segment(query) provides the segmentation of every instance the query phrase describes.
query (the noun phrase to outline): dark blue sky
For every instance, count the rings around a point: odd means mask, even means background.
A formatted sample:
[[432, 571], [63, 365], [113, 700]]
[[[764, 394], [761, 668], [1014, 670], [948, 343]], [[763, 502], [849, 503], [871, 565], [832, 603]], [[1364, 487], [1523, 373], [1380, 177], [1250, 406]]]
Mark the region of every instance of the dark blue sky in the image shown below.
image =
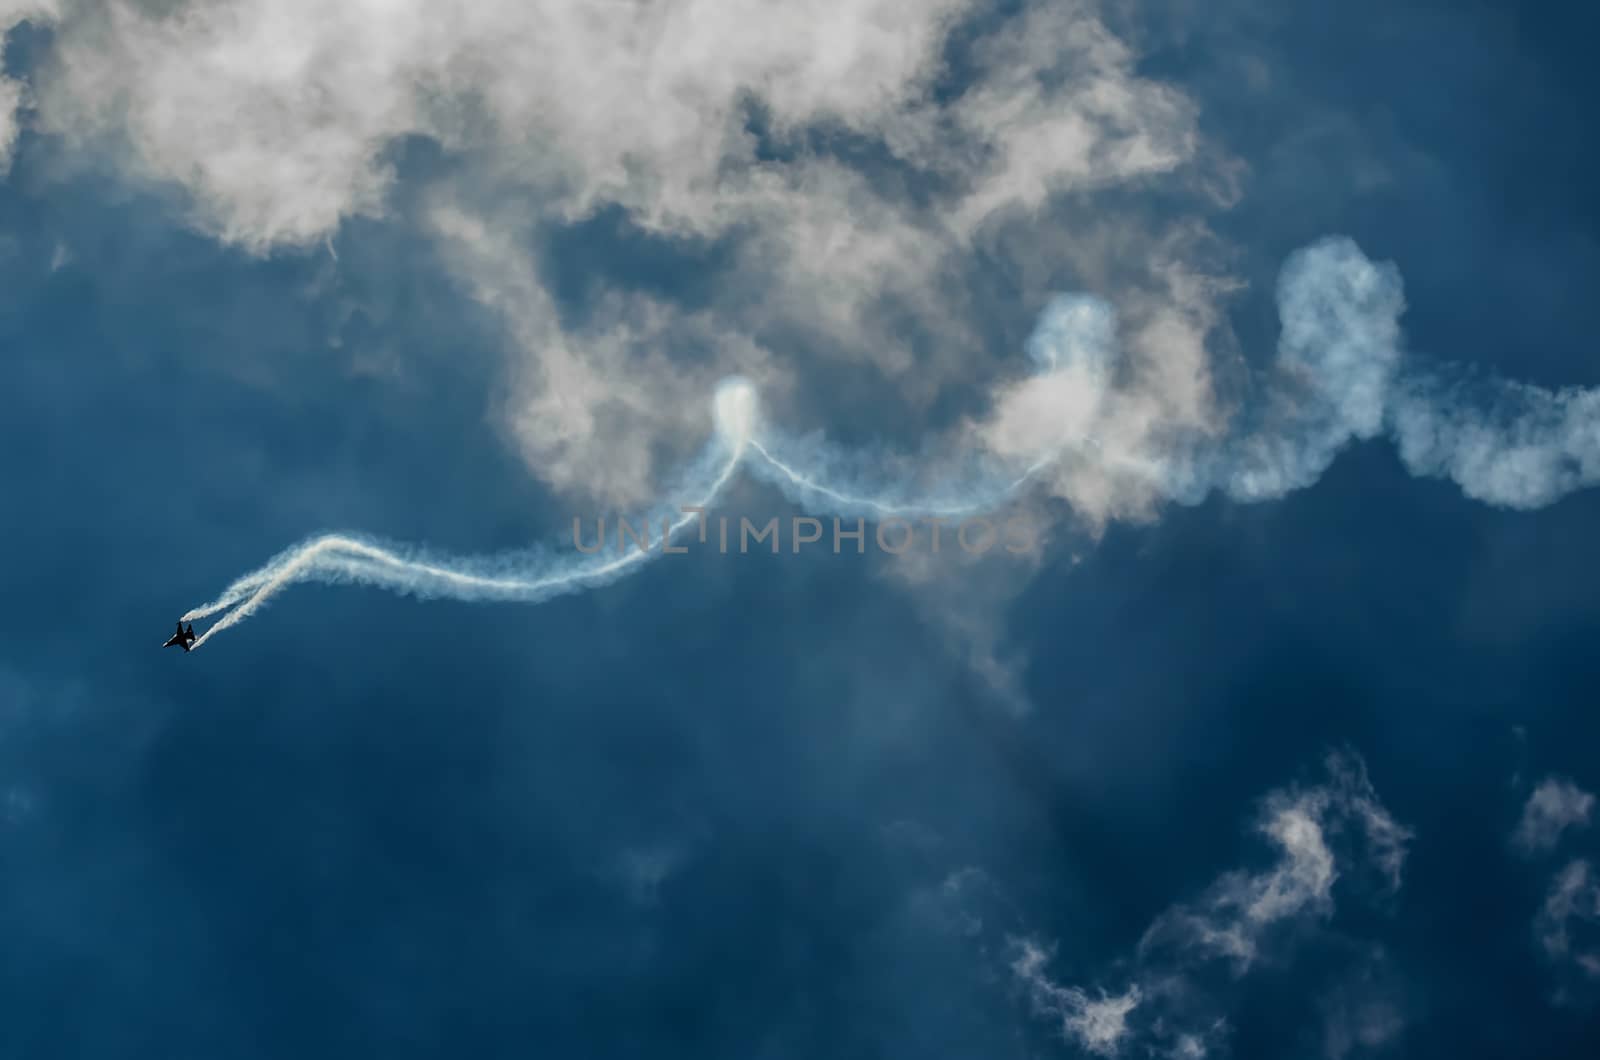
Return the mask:
[[[1537, 512], [1497, 510], [1406, 472], [1387, 441], [1350, 446], [1316, 486], [1267, 505], [1212, 499], [1047, 555], [1038, 576], [984, 620], [1020, 665], [1026, 712], [999, 701], [940, 627], [867, 556], [682, 556], [603, 589], [534, 606], [413, 600], [362, 587], [295, 586], [243, 628], [187, 658], [155, 649], [175, 615], [309, 533], [347, 528], [474, 554], [550, 538], [567, 514], [485, 417], [503, 383], [498, 325], [453, 282], [434, 247], [402, 223], [348, 220], [327, 250], [259, 257], [184, 228], [172, 195], [26, 131], [0, 195], [0, 599], [0, 1053], [20, 1057], [996, 1058], [1081, 1055], [1018, 989], [1007, 939], [1053, 942], [1051, 980], [1116, 993], [1141, 974], [1134, 954], [1148, 925], [1231, 870], [1265, 872], [1275, 854], [1251, 828], [1262, 795], [1316, 778], [1325, 751], [1359, 755], [1386, 810], [1415, 835], [1398, 892], [1342, 872], [1333, 915], [1294, 924], [1247, 976], [1201, 970], [1179, 1015], [1228, 1025], [1218, 1056], [1324, 1057], [1341, 1005], [1392, 1007], [1404, 1025], [1371, 1051], [1403, 1057], [1593, 1057], [1600, 1038], [1590, 979], [1542, 953], [1532, 927], [1557, 867], [1600, 846], [1580, 830], [1547, 858], [1517, 858], [1507, 843], [1534, 783], [1551, 774], [1600, 788], [1600, 579], [1589, 559], [1600, 533], [1600, 495], [1582, 491]], [[1135, 30], [1150, 73], [1179, 83], [1251, 172], [1239, 204], [1214, 219], [1251, 283], [1230, 314], [1248, 361], [1264, 360], [1278, 333], [1271, 285], [1286, 254], [1333, 231], [1404, 271], [1410, 348], [1545, 386], [1597, 384], [1593, 292], [1600, 288], [1600, 218], [1593, 199], [1593, 11], [1582, 5], [1225, 3], [1141, 14]], [[594, 284], [661, 290], [693, 307], [719, 280], [727, 248], [647, 238], [616, 209], [529, 246], [566, 313], [584, 314]], [[401, 155], [401, 191], [446, 163], [424, 146]], [[25, 72], [48, 35], [15, 31], [10, 68]], [[771, 509], [787, 502], [750, 481], [729, 503]], [[1246, 59], [1272, 70], [1272, 93], [1241, 86]], [[1011, 342], [1032, 323], [1030, 306], [1005, 323]], [[839, 435], [862, 431], [842, 394]]]

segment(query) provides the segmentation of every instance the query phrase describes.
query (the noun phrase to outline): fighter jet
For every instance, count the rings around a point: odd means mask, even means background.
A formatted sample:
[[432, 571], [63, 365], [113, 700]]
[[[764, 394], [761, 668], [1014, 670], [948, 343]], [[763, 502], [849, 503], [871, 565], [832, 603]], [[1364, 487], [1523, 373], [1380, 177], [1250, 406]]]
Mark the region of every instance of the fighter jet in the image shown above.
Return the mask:
[[162, 647], [180, 646], [186, 653], [190, 651], [193, 644], [197, 638], [191, 623], [186, 630], [181, 620], [177, 624], [176, 632]]

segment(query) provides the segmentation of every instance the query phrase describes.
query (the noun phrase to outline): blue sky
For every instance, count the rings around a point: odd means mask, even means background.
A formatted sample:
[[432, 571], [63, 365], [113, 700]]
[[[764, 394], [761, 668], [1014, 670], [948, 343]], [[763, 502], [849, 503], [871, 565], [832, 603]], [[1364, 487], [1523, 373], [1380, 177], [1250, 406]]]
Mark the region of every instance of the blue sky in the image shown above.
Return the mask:
[[[1591, 1057], [1600, 1038], [1595, 722], [1600, 450], [1591, 294], [1600, 278], [1589, 125], [1591, 10], [1482, 4], [835, 3], [616, 6], [484, 3], [461, 15], [415, 0], [385, 10], [246, 1], [207, 5], [0, 3], [6, 46], [0, 122], [0, 481], [5, 485], [0, 666], [0, 1045], [15, 1057], [553, 1056], [592, 1057]], [[570, 548], [570, 522], [674, 508], [729, 468], [716, 511], [761, 522], [968, 503], [1040, 530], [1030, 555], [691, 552], [596, 580]], [[329, 532], [381, 544], [401, 559], [372, 565], [338, 545], [256, 600], [263, 564]], [[175, 617], [236, 586], [238, 620], [188, 656], [156, 649]], [[745, 428], [714, 415], [717, 385], [735, 376], [751, 389]], [[417, 558], [497, 582], [482, 592], [404, 564]]]

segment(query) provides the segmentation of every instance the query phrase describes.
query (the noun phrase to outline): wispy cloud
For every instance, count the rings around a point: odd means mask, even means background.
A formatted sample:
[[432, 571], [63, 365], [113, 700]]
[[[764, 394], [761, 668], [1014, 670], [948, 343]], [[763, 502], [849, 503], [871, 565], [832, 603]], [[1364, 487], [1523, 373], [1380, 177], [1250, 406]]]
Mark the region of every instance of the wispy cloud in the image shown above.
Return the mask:
[[[1290, 949], [1291, 928], [1303, 928], [1333, 916], [1336, 881], [1356, 867], [1377, 872], [1381, 894], [1397, 890], [1411, 834], [1380, 802], [1360, 760], [1349, 753], [1333, 753], [1325, 761], [1325, 778], [1317, 784], [1292, 786], [1269, 793], [1262, 802], [1256, 829], [1278, 853], [1273, 865], [1261, 870], [1241, 869], [1222, 875], [1196, 899], [1173, 906], [1148, 928], [1120, 988], [1092, 990], [1058, 982], [1047, 972], [1052, 950], [1033, 936], [1014, 939], [1011, 970], [1035, 1013], [1057, 1024], [1061, 1036], [1092, 1054], [1110, 1056], [1136, 1044], [1156, 1055], [1199, 1058], [1210, 1054], [1225, 1039], [1227, 1024], [1200, 985], [1209, 964], [1221, 959], [1234, 979], [1250, 971], [1266, 949]], [[1330, 1055], [1345, 1055], [1351, 1042], [1384, 1041], [1396, 1031], [1400, 1010], [1363, 994], [1359, 1007], [1336, 1012], [1340, 1027], [1330, 1030]]]
[[[1572, 858], [1548, 879], [1544, 898], [1532, 924], [1533, 939], [1553, 970], [1557, 981], [1553, 999], [1558, 1005], [1595, 997], [1594, 987], [1600, 984], [1600, 944], [1594, 937], [1594, 926], [1600, 923], [1600, 885], [1589, 857]], [[1594, 811], [1595, 797], [1565, 777], [1548, 776], [1529, 795], [1509, 842], [1512, 849], [1526, 859], [1553, 853], [1567, 835], [1587, 829]]]
[[1556, 876], [1544, 902], [1537, 924], [1539, 939], [1546, 953], [1552, 957], [1566, 957], [1573, 951], [1569, 924], [1576, 919], [1593, 919], [1600, 916], [1600, 885], [1595, 881], [1592, 866], [1587, 859], [1576, 859], [1567, 864]]
[[[30, 91], [23, 81], [0, 74], [0, 178], [9, 171], [16, 142], [21, 130], [26, 105], [30, 102]], [[25, 21], [52, 21], [59, 16], [59, 8], [55, 0], [0, 0], [0, 60], [4, 60], [9, 34], [14, 28]]]
[[[433, 138], [455, 162], [432, 182], [427, 221], [469, 293], [505, 316], [514, 393], [499, 411], [534, 473], [558, 491], [644, 501], [688, 436], [685, 393], [687, 361], [756, 379], [767, 402], [781, 408], [786, 370], [764, 347], [770, 335], [789, 335], [812, 357], [867, 366], [896, 382], [900, 399], [917, 408], [972, 377], [981, 338], [969, 259], [984, 233], [1025, 230], [1051, 197], [1157, 178], [1195, 161], [1198, 114], [1178, 89], [1137, 75], [1133, 51], [1104, 27], [1093, 3], [1031, 4], [1006, 19], [964, 0], [907, 5], [874, 0], [788, 4], [547, 0], [475, 4], [469, 14], [430, 0], [333, 8], [308, 0], [159, 7], [104, 0], [61, 14], [50, 54], [33, 72], [41, 129], [69, 143], [112, 152], [132, 178], [176, 184], [189, 194], [189, 222], [221, 240], [257, 252], [317, 247], [349, 217], [396, 217], [392, 145], [411, 135]], [[709, 308], [693, 315], [617, 284], [608, 289], [605, 325], [565, 328], [529, 250], [544, 231], [620, 206], [640, 230], [671, 238], [730, 241], [733, 257]], [[1174, 240], [1100, 215], [1096, 240], [1077, 237], [1050, 253], [1087, 274], [1107, 259], [1157, 262], [1145, 280], [1118, 288], [1161, 301]], [[953, 28], [978, 25], [956, 93], [943, 84]], [[853, 137], [878, 161], [862, 164], [813, 147], [814, 135]], [[1036, 257], [1046, 232], [1011, 253]], [[1182, 316], [1151, 305], [1151, 322]]]
[[[1600, 922], [1600, 883], [1589, 860], [1577, 859], [1568, 863], [1554, 878], [1534, 923], [1534, 935], [1547, 958], [1565, 972], [1575, 973], [1585, 996], [1592, 997], [1594, 984], [1600, 983], [1600, 944], [1580, 942], [1576, 934], [1580, 929], [1592, 935], [1594, 925]], [[1556, 1003], [1576, 1001], [1577, 989], [1570, 985], [1560, 985], [1555, 995]]]
[[1090, 1053], [1103, 1056], [1115, 1056], [1129, 1033], [1128, 1017], [1143, 999], [1138, 984], [1131, 984], [1121, 993], [1091, 995], [1080, 988], [1059, 985], [1051, 980], [1044, 970], [1049, 955], [1033, 940], [1021, 940], [1011, 967], [1013, 975], [1025, 986], [1033, 1012], [1040, 1016], [1057, 1021], [1062, 1036], [1077, 1043]]
[[1275, 865], [1263, 872], [1234, 871], [1218, 879], [1197, 901], [1175, 907], [1149, 928], [1140, 949], [1152, 953], [1169, 946], [1203, 957], [1226, 957], [1240, 974], [1249, 969], [1276, 927], [1305, 917], [1322, 918], [1333, 912], [1333, 887], [1340, 874], [1334, 848], [1335, 838], [1360, 837], [1365, 861], [1378, 871], [1389, 889], [1398, 889], [1411, 832], [1394, 820], [1378, 800], [1361, 762], [1350, 756], [1335, 753], [1326, 760], [1327, 781], [1322, 784], [1273, 792], [1264, 801], [1256, 829], [1279, 852]]
[[1512, 837], [1512, 844], [1523, 853], [1531, 854], [1547, 852], [1555, 848], [1566, 831], [1588, 827], [1596, 798], [1565, 778], [1551, 777], [1541, 782], [1530, 795]]

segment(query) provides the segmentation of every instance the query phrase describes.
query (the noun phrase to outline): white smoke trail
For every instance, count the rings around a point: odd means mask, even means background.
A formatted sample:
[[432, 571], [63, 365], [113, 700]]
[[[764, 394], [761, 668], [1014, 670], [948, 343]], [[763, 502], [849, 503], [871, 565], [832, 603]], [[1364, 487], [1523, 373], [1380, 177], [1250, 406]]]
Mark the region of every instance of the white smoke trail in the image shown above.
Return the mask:
[[[610, 556], [524, 554], [476, 561], [430, 557], [418, 551], [391, 547], [343, 534], [326, 534], [302, 543], [232, 584], [214, 601], [189, 610], [180, 621], [189, 622], [225, 611], [222, 617], [194, 641], [192, 648], [203, 646], [211, 637], [251, 616], [281, 590], [299, 581], [369, 584], [420, 597], [446, 597], [475, 601], [503, 600], [533, 603], [613, 582], [656, 554], [656, 548], [642, 548]], [[687, 478], [700, 488], [686, 492], [695, 503], [653, 513], [645, 525], [662, 527], [661, 545], [700, 516], [684, 508], [711, 508], [745, 456], [754, 393], [747, 383], [734, 379], [720, 388], [715, 403], [719, 430]]]
[[1449, 478], [1469, 497], [1497, 506], [1525, 510], [1546, 506], [1577, 490], [1600, 483], [1600, 389], [1565, 388], [1557, 391], [1484, 376], [1467, 382], [1464, 370], [1447, 364], [1407, 364], [1398, 320], [1405, 306], [1401, 276], [1393, 264], [1373, 264], [1348, 238], [1328, 238], [1292, 254], [1280, 277], [1278, 300], [1283, 327], [1274, 400], [1254, 434], [1227, 451], [1218, 484], [1240, 500], [1269, 499], [1314, 483], [1346, 443], [1386, 435], [1396, 444], [1402, 462], [1412, 475]]
[[[764, 420], [754, 386], [741, 379], [727, 380], [713, 398], [715, 434], [678, 491], [700, 509], [710, 509], [737, 472], [744, 467], [811, 513], [872, 519], [976, 516], [998, 509], [1037, 485], [1076, 505], [1082, 501], [1070, 468], [1114, 475], [1161, 500], [1193, 505], [1215, 490], [1243, 503], [1273, 499], [1316, 482], [1347, 443], [1388, 435], [1411, 474], [1451, 478], [1469, 496], [1495, 505], [1530, 510], [1600, 481], [1600, 390], [1549, 390], [1496, 380], [1448, 384], [1445, 369], [1406, 372], [1398, 320], [1405, 304], [1399, 272], [1390, 264], [1373, 264], [1350, 239], [1330, 238], [1295, 252], [1281, 272], [1277, 295], [1283, 335], [1263, 400], [1245, 412], [1233, 433], [1219, 441], [1151, 430], [1109, 443], [1097, 428], [1118, 432], [1114, 316], [1105, 302], [1082, 296], [1060, 297], [1047, 308], [1027, 347], [1037, 373], [1021, 387], [1038, 385], [1049, 400], [1015, 402], [1025, 415], [1017, 435], [1031, 440], [910, 466], [875, 453], [842, 451], [818, 436], [791, 437]], [[421, 597], [536, 602], [609, 583], [642, 566], [701, 513], [675, 505], [652, 514], [647, 525], [667, 528], [652, 544], [613, 556], [531, 552], [477, 560], [446, 558], [337, 533], [312, 538], [231, 584], [216, 600], [186, 612], [184, 622], [222, 614], [193, 647], [252, 615], [284, 588], [299, 581], [370, 584]]]
[[[1003, 472], [973, 473], [974, 481], [964, 489], [946, 487], [942, 493], [912, 498], [900, 489], [885, 489], [878, 495], [846, 493], [846, 487], [829, 486], [829, 481], [853, 477], [821, 470], [809, 472], [791, 464], [761, 440], [752, 438], [749, 450], [758, 458], [747, 465], [752, 472], [779, 489], [802, 508], [838, 515], [880, 519], [895, 517], [950, 517], [971, 516], [996, 509], [1018, 493], [1051, 460], [1043, 458], [1008, 482], [1003, 482]], [[816, 468], [816, 451], [810, 454]]]

